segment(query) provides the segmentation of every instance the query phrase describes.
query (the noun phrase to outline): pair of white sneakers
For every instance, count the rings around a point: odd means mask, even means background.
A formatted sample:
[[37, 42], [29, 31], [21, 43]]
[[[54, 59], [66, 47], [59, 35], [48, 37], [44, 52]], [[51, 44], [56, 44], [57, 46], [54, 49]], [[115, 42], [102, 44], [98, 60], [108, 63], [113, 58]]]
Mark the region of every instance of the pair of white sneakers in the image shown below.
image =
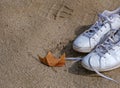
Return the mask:
[[93, 71], [94, 71], [101, 76], [110, 80], [116, 81], [111, 78], [107, 77], [100, 73], [102, 71], [107, 71], [112, 70], [116, 68], [120, 67], [120, 8], [117, 9], [113, 11], [110, 11], [106, 10], [102, 13], [99, 16], [98, 14], [99, 18], [98, 21], [87, 30], [76, 38], [76, 39], [73, 43], [73, 49], [79, 52], [88, 53], [89, 53], [88, 55], [83, 58], [82, 59], [82, 66], [87, 69]]

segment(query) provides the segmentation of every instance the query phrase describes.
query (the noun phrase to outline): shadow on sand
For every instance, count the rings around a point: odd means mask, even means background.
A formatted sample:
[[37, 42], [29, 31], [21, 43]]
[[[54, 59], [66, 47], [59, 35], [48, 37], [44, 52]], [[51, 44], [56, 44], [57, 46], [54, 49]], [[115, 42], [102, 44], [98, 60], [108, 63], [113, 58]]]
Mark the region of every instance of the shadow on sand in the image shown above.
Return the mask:
[[[80, 62], [76, 62], [73, 64], [72, 65], [68, 70], [70, 73], [78, 75], [86, 75], [84, 76], [89, 75], [89, 76], [96, 73], [93, 73], [95, 72], [89, 71], [85, 69], [81, 66], [81, 62], [79, 61]], [[77, 56], [83, 57], [88, 54], [84, 53], [80, 53], [73, 50], [72, 45], [72, 44], [74, 40], [71, 41], [65, 46], [61, 52], [61, 53], [65, 52], [67, 57], [79, 57]], [[82, 26], [77, 27], [75, 33], [76, 37], [82, 33], [90, 27], [92, 25], [86, 25], [88, 26], [84, 26], [80, 27]], [[94, 74], [94, 76], [95, 76], [95, 75]]]
[[[74, 40], [70, 40], [72, 41], [68, 41], [70, 42], [65, 46], [61, 52], [62, 53], [64, 53], [65, 52], [68, 58], [69, 57], [74, 57], [81, 56], [82, 57], [86, 55], [85, 53], [80, 53], [73, 50], [72, 45]], [[76, 37], [73, 39], [77, 39], [75, 38], [79, 36], [77, 35], [80, 35], [82, 33], [92, 25], [87, 25], [89, 26], [81, 26], [83, 27], [80, 26], [75, 29], [75, 33]]]
[[85, 69], [85, 68], [82, 67], [81, 62], [75, 62], [75, 64], [74, 62], [70, 68], [69, 66], [68, 72], [73, 74], [77, 75], [90, 76], [94, 76], [92, 77], [98, 76], [94, 74], [96, 73], [91, 71]]

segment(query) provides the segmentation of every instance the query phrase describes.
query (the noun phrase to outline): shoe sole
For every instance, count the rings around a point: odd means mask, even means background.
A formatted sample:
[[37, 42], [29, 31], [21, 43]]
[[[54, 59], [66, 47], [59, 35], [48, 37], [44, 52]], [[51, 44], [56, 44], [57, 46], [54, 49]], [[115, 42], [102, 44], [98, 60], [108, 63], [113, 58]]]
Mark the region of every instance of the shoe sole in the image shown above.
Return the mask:
[[[116, 65], [115, 67], [106, 69], [101, 70], [97, 70], [101, 72], [108, 71], [115, 69], [120, 67], [120, 65]], [[82, 64], [83, 67], [91, 71], [95, 71], [91, 68], [90, 68], [84, 64]]]

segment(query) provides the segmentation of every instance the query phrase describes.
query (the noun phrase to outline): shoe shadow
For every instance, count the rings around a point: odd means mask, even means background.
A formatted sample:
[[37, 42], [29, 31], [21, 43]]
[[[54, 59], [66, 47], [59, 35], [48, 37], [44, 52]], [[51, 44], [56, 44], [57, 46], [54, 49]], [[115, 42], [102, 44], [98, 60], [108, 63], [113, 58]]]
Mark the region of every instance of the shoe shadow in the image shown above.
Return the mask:
[[76, 62], [72, 64], [72, 66], [68, 68], [68, 72], [73, 74], [78, 75], [89, 76], [96, 77], [97, 76], [95, 72], [87, 70], [86, 69], [82, 67], [81, 62]]
[[[85, 75], [86, 76], [87, 75], [92, 76], [94, 74], [95, 77], [95, 73], [91, 71], [85, 69], [81, 66], [81, 62], [77, 62], [73, 64], [72, 65], [68, 70], [68, 72], [73, 74], [80, 75]], [[74, 40], [70, 40], [72, 41], [68, 41], [70, 42], [65, 46], [61, 52], [62, 53], [64, 53], [65, 52], [67, 57], [79, 57], [77, 56], [82, 57], [83, 57], [87, 55], [86, 53], [80, 53], [73, 50], [72, 45]], [[82, 26], [80, 26], [75, 29], [75, 33], [76, 37], [73, 39], [77, 39], [75, 38], [82, 33], [90, 27], [92, 25], [86, 25], [84, 26], [80, 27]]]
[[[86, 55], [85, 53], [81, 53], [74, 51], [72, 45], [74, 40], [70, 40], [68, 44], [61, 50], [61, 54], [65, 52], [67, 57], [76, 57], [81, 56], [82, 57]], [[75, 29], [75, 33], [76, 37], [74, 38], [75, 40], [77, 36], [78, 38], [78, 34], [79, 35], [89, 28], [91, 25], [89, 25], [85, 26], [87, 25], [80, 27], [82, 26], [80, 26]]]

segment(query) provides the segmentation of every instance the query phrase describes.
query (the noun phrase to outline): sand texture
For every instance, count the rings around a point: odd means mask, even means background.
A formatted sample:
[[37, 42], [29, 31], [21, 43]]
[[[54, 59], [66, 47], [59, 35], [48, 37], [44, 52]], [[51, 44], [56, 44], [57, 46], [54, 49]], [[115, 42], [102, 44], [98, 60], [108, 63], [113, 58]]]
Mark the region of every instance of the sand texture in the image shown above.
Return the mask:
[[[66, 66], [60, 67], [49, 67], [39, 62], [37, 55], [40, 54], [43, 58], [50, 50], [54, 55], [58, 57], [65, 52], [68, 57], [84, 56], [87, 54], [78, 53], [73, 50], [72, 47], [73, 40], [81, 33], [90, 27], [94, 23], [97, 18], [97, 14], [102, 12], [106, 9], [113, 10], [120, 6], [120, 0], [0, 0], [0, 88], [120, 88], [120, 86], [112, 82], [100, 77], [93, 72], [86, 70], [78, 63], [74, 63], [74, 65], [72, 61], [67, 61]], [[102, 73], [117, 80], [120, 81], [120, 68], [111, 71]]]

